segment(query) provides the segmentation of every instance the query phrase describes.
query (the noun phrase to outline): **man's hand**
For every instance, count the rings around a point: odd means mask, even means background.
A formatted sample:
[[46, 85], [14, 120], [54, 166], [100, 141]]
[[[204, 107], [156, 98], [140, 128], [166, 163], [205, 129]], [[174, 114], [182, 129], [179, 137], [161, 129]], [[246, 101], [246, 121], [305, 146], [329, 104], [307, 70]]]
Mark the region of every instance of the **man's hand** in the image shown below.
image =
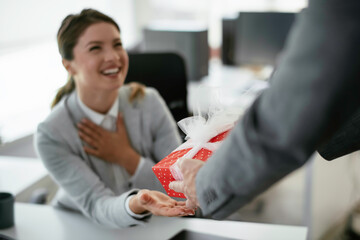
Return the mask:
[[181, 216], [194, 215], [194, 210], [187, 208], [185, 202], [179, 202], [162, 193], [157, 191], [145, 190], [141, 190], [130, 200], [129, 205], [130, 209], [136, 214], [140, 214], [146, 212], [150, 212], [155, 215], [172, 217], [175, 216]]
[[199, 205], [196, 193], [196, 186], [195, 179], [196, 181], [196, 176], [199, 170], [204, 164], [204, 162], [200, 160], [192, 159], [182, 159], [176, 164], [178, 164], [183, 176], [184, 181], [176, 181], [172, 182], [169, 184], [169, 188], [175, 190], [173, 191], [184, 193], [187, 199], [186, 204], [188, 208], [194, 209]]
[[118, 164], [124, 167], [129, 173], [129, 174], [133, 175], [135, 171], [140, 160], [140, 157], [131, 146], [129, 141], [123, 119], [120, 113], [116, 121], [117, 129], [115, 132], [108, 131], [87, 119], [83, 119], [78, 125], [80, 138], [90, 146], [84, 146], [85, 152], [105, 160], [109, 162]]

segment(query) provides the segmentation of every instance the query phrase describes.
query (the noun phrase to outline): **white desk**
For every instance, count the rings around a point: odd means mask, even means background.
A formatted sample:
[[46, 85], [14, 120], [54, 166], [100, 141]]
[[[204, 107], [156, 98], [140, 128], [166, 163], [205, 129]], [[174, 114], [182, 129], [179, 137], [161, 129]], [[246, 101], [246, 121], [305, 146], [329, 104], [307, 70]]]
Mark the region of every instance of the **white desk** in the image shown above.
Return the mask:
[[268, 82], [261, 79], [266, 79], [270, 74], [272, 69], [266, 68], [257, 74], [253, 71], [247, 68], [242, 68], [234, 66], [229, 66], [223, 65], [219, 59], [212, 59], [209, 63], [209, 75], [203, 78], [199, 81], [190, 81], [188, 84], [188, 107], [190, 112], [196, 113], [197, 108], [202, 111], [206, 111], [210, 105], [219, 105], [223, 107], [236, 107], [242, 109], [246, 109], [253, 101], [259, 93], [268, 87]]
[[48, 175], [47, 171], [40, 160], [35, 158], [25, 158], [4, 156], [0, 156], [0, 191], [10, 192], [16, 196], [22, 193], [29, 188]]
[[50, 239], [54, 240], [83, 239], [118, 239], [116, 240], [125, 239], [150, 239], [162, 240], [168, 239], [184, 228], [189, 230], [239, 239], [250, 240], [260, 239], [275, 240], [287, 239], [298, 240], [302, 240], [306, 239], [307, 229], [303, 227], [286, 226], [228, 221], [220, 221], [204, 219], [186, 218], [169, 218], [152, 216], [150, 222], [142, 226], [120, 229], [112, 229], [103, 227], [95, 224], [80, 214], [57, 209], [47, 205], [36, 205], [20, 203], [16, 203], [15, 208], [15, 226], [5, 230], [0, 230], [0, 233], [21, 240], [35, 240]]

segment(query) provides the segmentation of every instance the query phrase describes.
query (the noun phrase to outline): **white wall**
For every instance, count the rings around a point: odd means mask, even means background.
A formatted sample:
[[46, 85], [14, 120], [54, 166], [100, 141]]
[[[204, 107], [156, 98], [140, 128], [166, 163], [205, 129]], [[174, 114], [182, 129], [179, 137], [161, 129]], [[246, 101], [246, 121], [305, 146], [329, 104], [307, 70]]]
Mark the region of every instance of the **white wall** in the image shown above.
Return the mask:
[[66, 82], [67, 74], [62, 66], [56, 43], [56, 34], [64, 17], [72, 13], [78, 13], [84, 8], [95, 8], [114, 18], [120, 26], [125, 47], [133, 44], [136, 40], [136, 35], [133, 4], [133, 0], [100, 0], [63, 0], [59, 1], [47, 0], [0, 0], [0, 101], [0, 135], [3, 141], [11, 141], [33, 133], [37, 125], [50, 112], [50, 104], [58, 88]]
[[215, 49], [221, 46], [221, 17], [225, 14], [242, 10], [297, 10], [306, 4], [306, 0], [199, 0], [195, 1], [189, 0], [80, 0], [0, 0], [0, 110], [0, 135], [5, 141], [33, 133], [38, 122], [49, 113], [49, 105], [57, 89], [66, 82], [66, 73], [61, 65], [61, 60], [56, 48], [56, 34], [63, 18], [70, 13], [77, 13], [84, 8], [95, 8], [113, 17], [120, 25], [122, 32], [122, 37], [125, 47], [131, 47], [141, 39], [141, 28], [153, 20], [176, 19], [199, 20], [209, 25], [209, 45]]
[[125, 42], [129, 41], [133, 41], [134, 17], [131, 0], [123, 0], [119, 1], [113, 0], [103, 0], [99, 1], [95, 0], [63, 0], [59, 1], [49, 0], [33, 0], [29, 1], [25, 0], [0, 0], [0, 51], [14, 47], [52, 40], [56, 40], [56, 34], [63, 18], [70, 13], [78, 13], [84, 8], [90, 7], [101, 11], [113, 17], [121, 27], [124, 34]]

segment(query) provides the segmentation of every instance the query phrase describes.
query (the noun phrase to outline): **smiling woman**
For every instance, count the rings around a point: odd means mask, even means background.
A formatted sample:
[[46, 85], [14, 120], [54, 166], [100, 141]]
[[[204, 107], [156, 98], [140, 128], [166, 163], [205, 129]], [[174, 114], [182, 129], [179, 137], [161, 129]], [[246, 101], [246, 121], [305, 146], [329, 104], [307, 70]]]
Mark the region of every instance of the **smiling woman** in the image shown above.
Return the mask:
[[[35, 0], [31, 2], [25, 0], [1, 1], [0, 6], [0, 89], [0, 137], [5, 145], [12, 145], [35, 132], [38, 124], [50, 111], [49, 104], [57, 89], [64, 84], [66, 77], [66, 72], [60, 63], [61, 59], [57, 52], [56, 33], [62, 19], [70, 12], [78, 12], [85, 7], [91, 7], [105, 12], [114, 18], [117, 22], [121, 22], [121, 29], [124, 34], [123, 40], [126, 47], [131, 47], [138, 40], [135, 32], [133, 4], [132, 0], [124, 0], [120, 2], [115, 0], [98, 1], [94, 0], [80, 1], [67, 0], [51, 2], [44, 0]], [[23, 156], [22, 148], [18, 148], [13, 154]], [[27, 17], [31, 8], [32, 18]], [[0, 155], [4, 147], [0, 146]]]
[[63, 63], [69, 74], [73, 77], [78, 88], [78, 93], [80, 98], [87, 103], [90, 108], [101, 113], [107, 112], [117, 96], [117, 90], [124, 82], [128, 69], [128, 56], [122, 45], [119, 35], [119, 30], [115, 25], [104, 22], [93, 24], [93, 25], [85, 30], [83, 34], [79, 38], [77, 43], [73, 50], [74, 59], [68, 60], [63, 58]]
[[170, 216], [180, 216], [193, 214], [193, 210], [187, 209], [184, 202], [178, 202], [157, 190], [164, 191], [152, 172], [151, 167], [178, 146], [180, 141], [175, 123], [164, 102], [156, 91], [138, 84], [123, 86], [128, 70], [128, 56], [121, 43], [119, 27], [111, 18], [93, 9], [85, 9], [79, 14], [66, 16], [58, 32], [58, 44], [63, 64], [69, 75], [69, 79], [66, 85], [60, 89], [53, 103], [53, 111], [38, 127], [36, 135], [36, 144], [37, 150], [44, 164], [61, 188], [56, 200], [58, 206], [80, 211], [94, 221], [107, 226], [123, 227], [141, 223], [151, 214]]
[[[123, 48], [120, 38], [120, 29], [115, 21], [104, 14], [100, 13], [95, 17], [91, 18], [91, 12], [87, 13], [83, 10], [83, 15], [74, 16], [70, 15], [64, 19], [58, 33], [58, 41], [59, 51], [63, 59], [62, 61], [65, 68], [69, 74], [69, 78], [68, 82], [58, 93], [54, 101], [52, 106], [56, 105], [63, 95], [73, 90], [75, 86], [75, 77], [79, 92], [80, 98], [89, 98], [89, 102], [94, 95], [94, 91], [100, 90], [112, 103], [115, 96], [116, 91], [112, 93], [112, 96], [107, 96], [108, 92], [106, 90], [117, 90], [123, 83], [127, 73], [128, 67], [128, 57], [126, 52]], [[110, 77], [116, 81], [97, 81], [105, 76], [104, 70], [115, 68], [120, 69], [120, 65], [123, 65], [121, 74], [112, 74]], [[76, 24], [77, 21], [83, 24]], [[105, 86], [113, 84], [107, 87], [111, 88], [109, 89]], [[109, 66], [111, 64], [116, 66]]]

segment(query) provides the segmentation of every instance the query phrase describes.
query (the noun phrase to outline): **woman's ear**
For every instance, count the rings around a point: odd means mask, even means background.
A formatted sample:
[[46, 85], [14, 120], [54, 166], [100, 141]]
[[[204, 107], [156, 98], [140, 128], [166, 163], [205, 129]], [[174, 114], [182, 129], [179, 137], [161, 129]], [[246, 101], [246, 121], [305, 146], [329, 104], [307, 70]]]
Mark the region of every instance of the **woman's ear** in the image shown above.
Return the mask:
[[75, 71], [72, 66], [71, 61], [64, 59], [62, 59], [62, 63], [65, 68], [69, 74], [70, 75], [74, 75], [75, 73]]

